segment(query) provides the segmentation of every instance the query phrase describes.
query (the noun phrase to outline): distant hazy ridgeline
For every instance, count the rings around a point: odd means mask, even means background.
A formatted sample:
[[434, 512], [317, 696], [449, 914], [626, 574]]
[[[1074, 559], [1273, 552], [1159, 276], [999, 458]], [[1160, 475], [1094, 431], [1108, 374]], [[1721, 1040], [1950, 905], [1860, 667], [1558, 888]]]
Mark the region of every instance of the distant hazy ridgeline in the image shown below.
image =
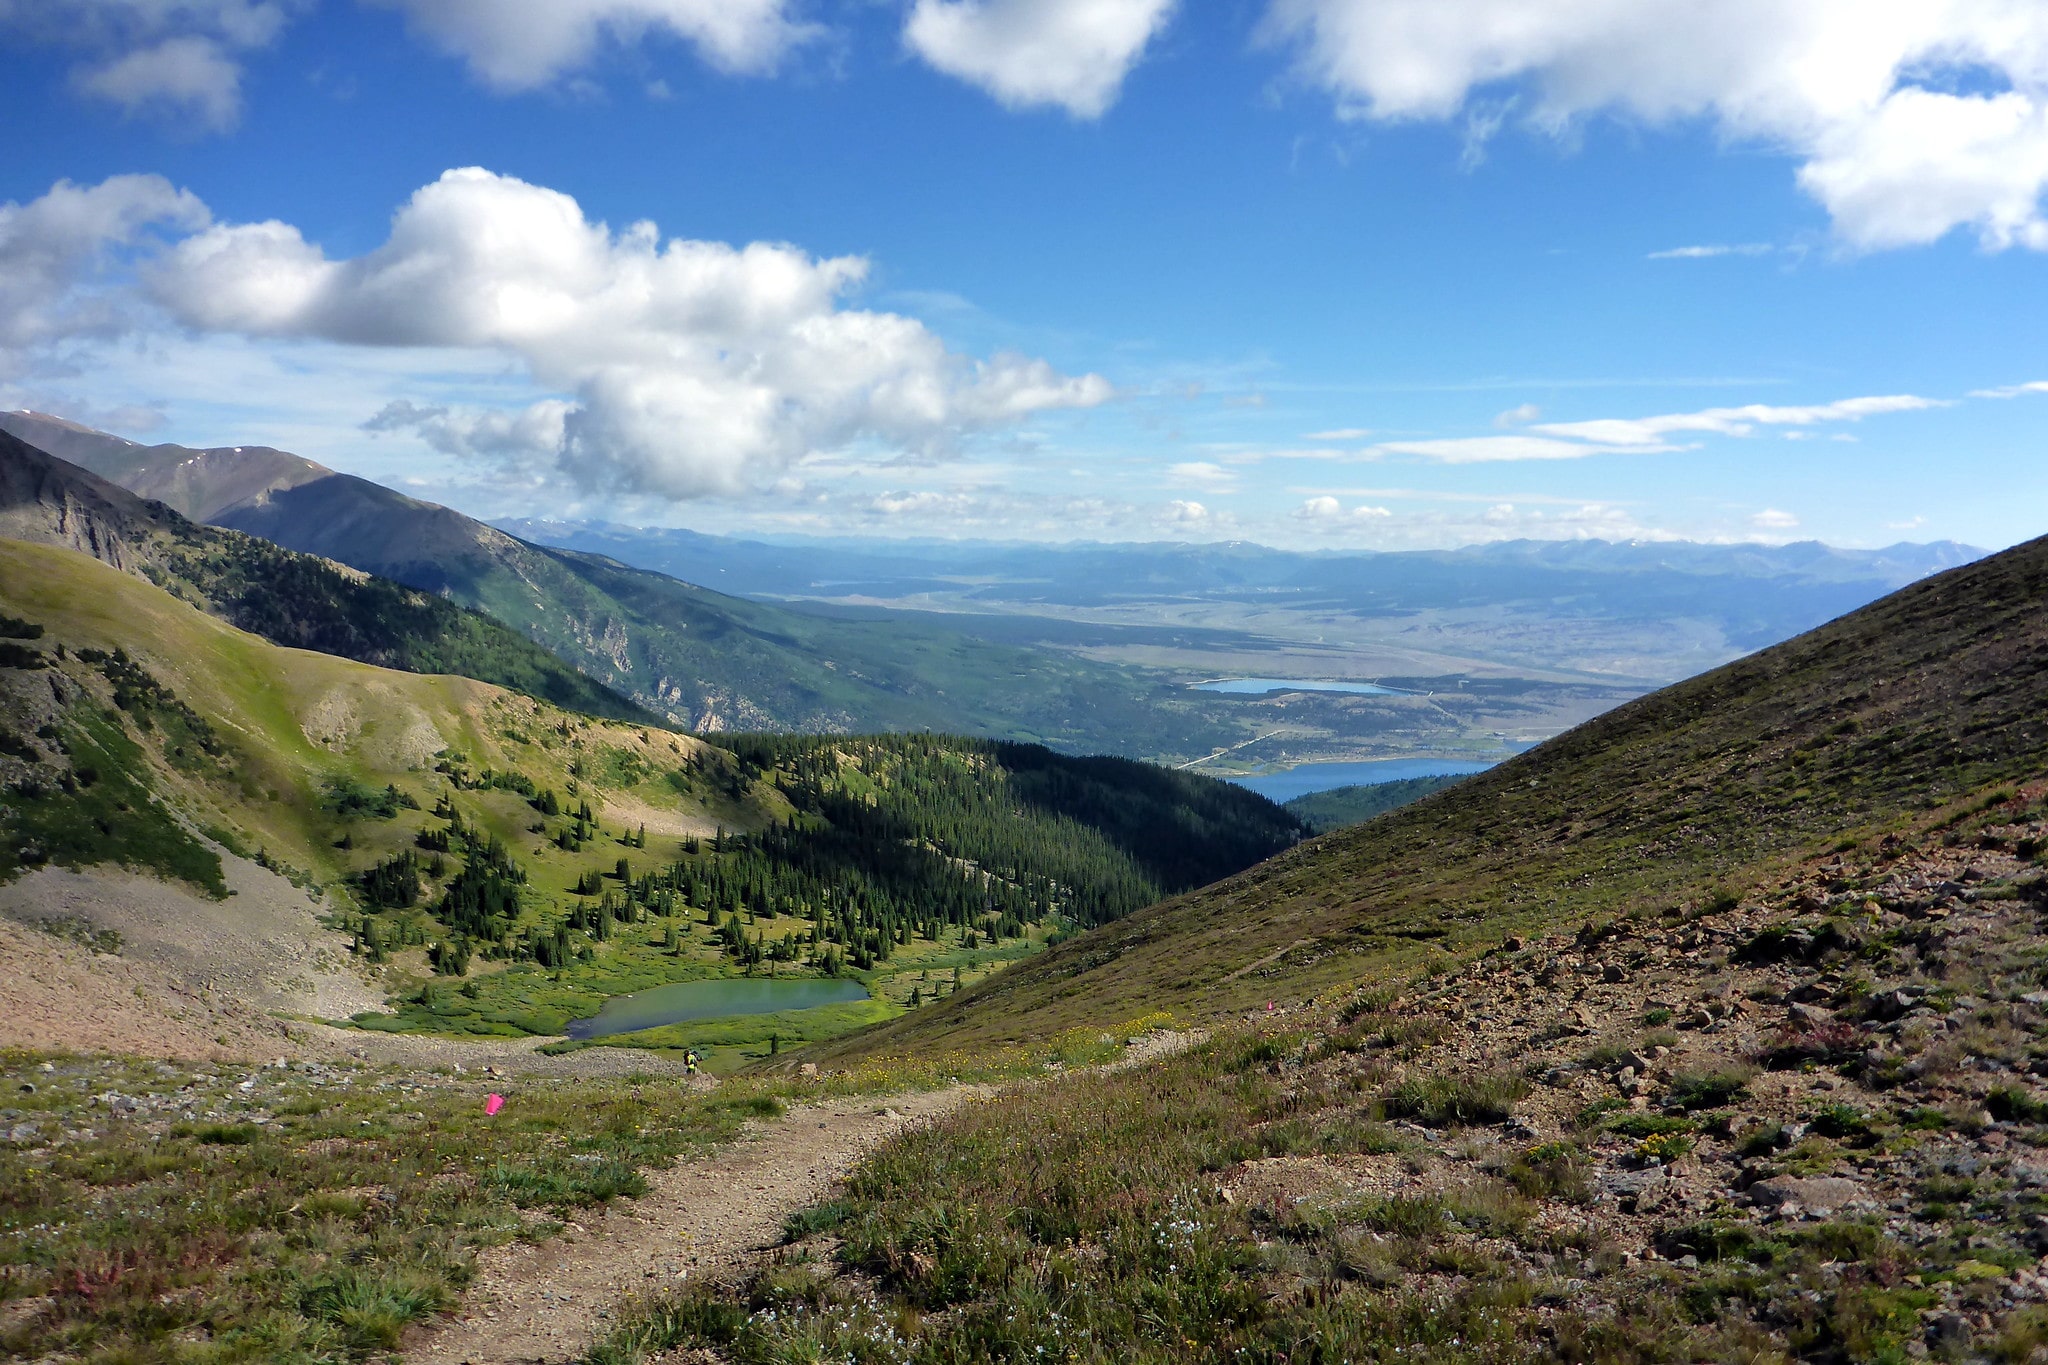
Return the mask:
[[1463, 774], [1346, 786], [1296, 797], [1283, 803], [1285, 808], [1303, 822], [1313, 833], [1322, 834], [1349, 827], [1429, 795], [1463, 779]]
[[[1521, 541], [1437, 551], [1290, 551], [1251, 543], [1030, 545], [783, 538], [772, 543], [672, 529], [522, 519], [506, 527], [531, 540], [597, 554], [741, 594], [785, 600], [883, 603], [948, 611], [954, 627], [998, 639], [1096, 647], [1121, 643], [1133, 657], [1179, 637], [1220, 654], [1293, 644], [1330, 665], [1347, 661], [1329, 633], [1333, 617], [1343, 620], [1354, 651], [1372, 640], [1471, 655], [1470, 664], [1545, 669], [1584, 668], [1604, 652], [1607, 672], [1663, 683], [1792, 636], [1934, 572], [1966, 562], [1981, 552], [1952, 542], [1849, 551], [1812, 543], [1781, 546], [1589, 541]], [[1451, 671], [1388, 662], [1373, 667], [1411, 674]], [[1059, 629], [1082, 621], [1096, 627], [1092, 634]]]

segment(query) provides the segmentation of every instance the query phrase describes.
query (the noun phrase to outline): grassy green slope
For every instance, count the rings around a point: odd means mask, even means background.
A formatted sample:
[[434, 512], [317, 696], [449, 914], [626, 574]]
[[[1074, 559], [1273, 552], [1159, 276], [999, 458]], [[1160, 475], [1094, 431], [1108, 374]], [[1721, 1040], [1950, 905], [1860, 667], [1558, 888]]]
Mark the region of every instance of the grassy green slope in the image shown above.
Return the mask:
[[[388, 822], [350, 811], [327, 790], [334, 779], [377, 788], [395, 783], [417, 798], [460, 787], [436, 766], [451, 761], [473, 777], [489, 769], [589, 799], [600, 822], [688, 831], [759, 825], [788, 809], [773, 793], [744, 785], [731, 756], [681, 735], [583, 716], [465, 677], [391, 671], [312, 651], [283, 648], [218, 621], [171, 594], [73, 551], [0, 539], [0, 612], [43, 626], [44, 634], [22, 646], [41, 656], [41, 668], [5, 670], [14, 682], [61, 692], [68, 708], [98, 708], [107, 724], [119, 724], [149, 770], [138, 775], [197, 824], [218, 824], [322, 880], [354, 871], [383, 844], [400, 845], [371, 826]], [[123, 651], [171, 697], [159, 710], [190, 710], [214, 735], [220, 754], [203, 765], [195, 742], [186, 767], [156, 751], [179, 742], [160, 720], [144, 724], [115, 700], [119, 669], [79, 659], [79, 651]], [[503, 815], [477, 815], [504, 837], [524, 836], [532, 813], [510, 788], [474, 788], [478, 810], [504, 808]], [[333, 842], [347, 832], [359, 836], [358, 848], [338, 851]]]
[[387, 579], [367, 577], [310, 554], [298, 553], [246, 534], [195, 524], [162, 504], [146, 501], [114, 484], [0, 431], [0, 534], [41, 543], [69, 545], [142, 575], [231, 623], [278, 643], [413, 672], [457, 673], [498, 683], [571, 709], [628, 720], [653, 720], [652, 715], [567, 665], [495, 620]]
[[[0, 693], [9, 720], [0, 736], [0, 768], [9, 794], [0, 819], [0, 877], [46, 862], [78, 867], [117, 862], [221, 891], [217, 846], [249, 853], [302, 880], [336, 887], [362, 951], [395, 967], [394, 988], [427, 971], [426, 945], [453, 937], [443, 898], [492, 843], [517, 870], [500, 922], [473, 929], [490, 1031], [553, 1030], [616, 988], [722, 973], [721, 956], [703, 933], [686, 953], [660, 954], [642, 940], [604, 946], [558, 981], [562, 992], [544, 999], [520, 945], [551, 934], [589, 902], [576, 888], [615, 872], [618, 859], [670, 857], [719, 829], [763, 828], [790, 813], [773, 789], [744, 779], [732, 755], [670, 732], [581, 716], [473, 679], [392, 672], [309, 651], [284, 649], [222, 623], [159, 589], [74, 551], [0, 540], [0, 609], [23, 635], [0, 653]], [[418, 856], [418, 893], [382, 906], [357, 879], [381, 863]], [[448, 839], [437, 867], [419, 848]], [[550, 816], [528, 794], [555, 794]], [[590, 947], [597, 935], [574, 932], [571, 944]], [[534, 979], [505, 986], [515, 967]]]
[[1240, 875], [1088, 934], [935, 1009], [837, 1045], [841, 1052], [899, 1051], [1018, 1038], [1163, 1007], [1195, 1019], [1247, 1008], [1275, 996], [1299, 998], [1397, 971], [1512, 931], [1702, 901], [1758, 883], [1778, 865], [1843, 839], [1871, 838], [1954, 795], [2038, 770], [2048, 733], [2048, 538], [1924, 581], [1808, 634], [1623, 707], [1479, 776], [1351, 830], [1312, 841]]

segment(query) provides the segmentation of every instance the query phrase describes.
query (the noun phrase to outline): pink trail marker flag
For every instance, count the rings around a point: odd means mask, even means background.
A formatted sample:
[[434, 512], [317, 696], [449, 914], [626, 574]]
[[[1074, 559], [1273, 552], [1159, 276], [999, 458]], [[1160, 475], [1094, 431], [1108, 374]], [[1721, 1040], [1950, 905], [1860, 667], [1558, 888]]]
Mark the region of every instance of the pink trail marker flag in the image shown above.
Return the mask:
[[485, 1111], [488, 1116], [495, 1116], [501, 1109], [505, 1102], [502, 1095], [495, 1093], [490, 1093], [487, 1098], [485, 1104]]

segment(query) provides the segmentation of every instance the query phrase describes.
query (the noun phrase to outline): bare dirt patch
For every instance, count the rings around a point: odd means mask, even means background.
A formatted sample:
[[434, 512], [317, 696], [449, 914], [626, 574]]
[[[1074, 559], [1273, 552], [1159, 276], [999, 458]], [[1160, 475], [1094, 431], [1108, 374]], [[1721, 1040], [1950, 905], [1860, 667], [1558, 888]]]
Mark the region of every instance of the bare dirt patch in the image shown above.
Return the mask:
[[607, 792], [602, 795], [602, 819], [608, 825], [616, 825], [623, 829], [641, 827], [654, 834], [676, 838], [698, 837], [709, 838], [720, 830], [720, 823], [707, 815], [659, 807], [631, 793]]
[[[377, 1005], [379, 996], [348, 960], [343, 939], [320, 923], [316, 902], [281, 876], [223, 853], [223, 870], [233, 894], [219, 902], [148, 877], [112, 869], [39, 869], [0, 888], [0, 964], [0, 1045], [184, 1057], [274, 1055], [290, 1037], [291, 1027], [271, 1014], [342, 1015]], [[79, 939], [115, 940], [115, 953], [93, 952]], [[62, 928], [69, 939], [38, 926]]]
[[[418, 1034], [395, 1034], [318, 1025], [294, 1025], [294, 1031], [308, 1049], [370, 1062], [428, 1069], [459, 1066], [465, 1070], [525, 1076], [576, 1077], [680, 1076], [686, 1074], [685, 1063], [665, 1054], [629, 1048], [590, 1048], [554, 1057], [539, 1050], [562, 1039], [546, 1037], [466, 1038]], [[704, 1089], [716, 1083], [709, 1077], [701, 1077]]]
[[[223, 852], [223, 870], [234, 895], [217, 902], [152, 878], [112, 869], [74, 871], [47, 867], [0, 887], [0, 1047], [193, 1059], [267, 1059], [277, 1056], [347, 1057], [377, 1063], [566, 1077], [680, 1074], [683, 1064], [660, 1054], [605, 1047], [552, 1058], [537, 1050], [558, 1039], [540, 1037], [463, 1039], [340, 1029], [311, 1022], [381, 1008], [384, 993], [349, 958], [344, 937], [320, 923], [317, 904], [283, 877]], [[93, 951], [86, 939], [118, 934], [117, 952]]]
[[346, 939], [320, 923], [318, 904], [284, 878], [223, 852], [223, 871], [232, 895], [218, 902], [153, 878], [111, 869], [71, 870], [46, 867], [0, 887], [0, 916], [33, 925], [46, 919], [82, 923], [120, 936], [120, 959], [157, 967], [183, 986], [224, 1004], [235, 1001], [253, 1008], [332, 1017], [378, 1006], [381, 996], [355, 968], [346, 951]]
[[278, 1050], [278, 1023], [257, 1011], [229, 1002], [215, 1004], [159, 967], [107, 955], [44, 931], [0, 919], [0, 1047], [45, 1051], [148, 1054], [176, 1060], [229, 1060]]

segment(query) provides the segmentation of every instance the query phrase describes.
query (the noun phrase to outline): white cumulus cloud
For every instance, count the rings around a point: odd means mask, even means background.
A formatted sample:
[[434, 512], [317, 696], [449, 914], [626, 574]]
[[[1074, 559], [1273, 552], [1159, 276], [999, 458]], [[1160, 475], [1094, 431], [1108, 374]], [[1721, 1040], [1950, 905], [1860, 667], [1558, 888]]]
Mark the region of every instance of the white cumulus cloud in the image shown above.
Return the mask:
[[210, 217], [201, 200], [157, 175], [119, 175], [88, 187], [61, 180], [42, 196], [25, 204], [0, 203], [0, 374], [21, 372], [31, 348], [48, 347], [75, 336], [107, 334], [126, 326], [127, 310], [119, 293], [92, 288], [94, 271], [111, 256], [145, 241], [158, 227], [181, 232], [204, 228]]
[[240, 66], [216, 41], [188, 35], [132, 51], [95, 66], [79, 70], [73, 84], [86, 93], [109, 100], [132, 111], [161, 106], [189, 111], [201, 125], [218, 131], [233, 126], [240, 112]]
[[512, 354], [564, 407], [528, 412], [501, 437], [471, 414], [402, 412], [379, 415], [388, 426], [412, 426], [443, 447], [483, 451], [560, 427], [558, 458], [586, 484], [675, 497], [734, 491], [773, 476], [806, 455], [869, 440], [903, 452], [940, 454], [969, 432], [1011, 423], [1049, 409], [1093, 406], [1113, 396], [1104, 378], [1062, 375], [1043, 360], [1006, 353], [982, 360], [960, 356], [913, 318], [843, 306], [868, 269], [860, 257], [814, 258], [790, 245], [663, 239], [653, 222], [637, 222], [618, 232], [586, 219], [574, 198], [549, 189], [473, 168], [448, 171], [398, 209], [385, 244], [355, 259], [333, 260], [284, 222], [213, 226], [180, 242], [148, 271], [151, 292], [178, 320], [199, 331], [324, 340], [359, 346], [480, 348]]
[[2048, 181], [2048, 7], [2031, 0], [1494, 0], [1271, 0], [1265, 28], [1268, 39], [1293, 49], [1303, 76], [1332, 93], [1343, 116], [1382, 121], [1455, 120], [1504, 95], [1519, 100], [1531, 126], [1556, 133], [1591, 115], [1608, 113], [1654, 124], [1704, 120], [1729, 140], [1784, 151], [1800, 159], [1799, 184], [1828, 210], [1842, 239], [1865, 250], [1930, 242], [1957, 228], [1974, 228], [1986, 247], [2048, 246], [2040, 199]]
[[1751, 524], [1760, 530], [1778, 532], [1796, 529], [1800, 523], [1796, 515], [1779, 509], [1767, 508], [1758, 512], [1751, 517]]
[[1335, 523], [1343, 521], [1366, 522], [1389, 518], [1393, 515], [1387, 507], [1364, 504], [1357, 505], [1346, 515], [1337, 497], [1330, 495], [1317, 495], [1306, 499], [1294, 515], [1299, 519], [1320, 523]]
[[362, 426], [374, 432], [414, 431], [436, 450], [456, 456], [485, 458], [517, 466], [551, 463], [563, 447], [572, 406], [565, 401], [544, 399], [518, 411], [463, 411], [440, 405], [419, 405], [403, 399], [390, 402]]
[[916, 0], [904, 26], [904, 42], [919, 58], [940, 71], [977, 86], [1011, 109], [1054, 105], [1083, 120], [1099, 117], [1114, 103], [1124, 79], [1171, 17], [1178, 0]]
[[737, 74], [771, 71], [786, 53], [812, 31], [791, 17], [788, 0], [371, 0], [404, 12], [412, 28], [466, 63], [480, 82], [500, 91], [518, 91], [542, 87], [589, 62], [605, 38], [627, 43], [650, 33], [664, 33], [689, 42], [711, 65]]
[[82, 56], [70, 73], [74, 90], [114, 104], [131, 114], [160, 115], [207, 130], [222, 131], [234, 125], [240, 116], [243, 56], [272, 43], [292, 16], [309, 6], [311, 0], [0, 0], [0, 35], [20, 41], [72, 49]]

